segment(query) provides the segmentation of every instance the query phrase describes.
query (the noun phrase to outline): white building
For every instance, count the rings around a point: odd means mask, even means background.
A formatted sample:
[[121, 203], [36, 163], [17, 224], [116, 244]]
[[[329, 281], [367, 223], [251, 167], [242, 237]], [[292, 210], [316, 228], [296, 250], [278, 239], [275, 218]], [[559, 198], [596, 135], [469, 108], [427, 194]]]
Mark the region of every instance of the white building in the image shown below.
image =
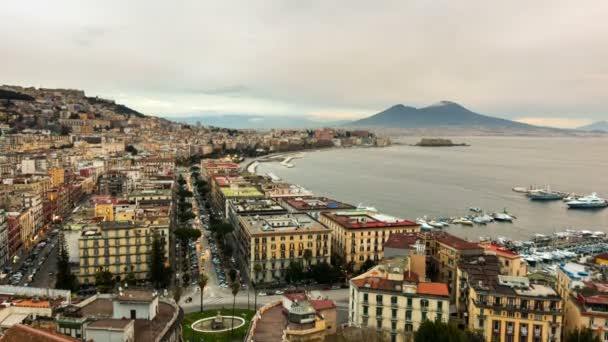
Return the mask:
[[153, 292], [142, 290], [126, 290], [121, 292], [113, 302], [113, 318], [118, 319], [128, 318], [129, 319], [142, 319], [153, 320], [158, 312], [159, 299], [157, 294]]

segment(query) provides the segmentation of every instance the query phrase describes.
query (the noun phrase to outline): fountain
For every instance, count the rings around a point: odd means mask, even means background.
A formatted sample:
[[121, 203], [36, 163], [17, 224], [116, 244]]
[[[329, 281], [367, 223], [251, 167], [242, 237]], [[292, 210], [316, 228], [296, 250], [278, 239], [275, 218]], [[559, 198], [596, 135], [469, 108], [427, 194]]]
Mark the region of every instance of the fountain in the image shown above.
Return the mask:
[[230, 330], [231, 322], [234, 321], [234, 329], [237, 329], [245, 324], [245, 320], [243, 318], [236, 316], [227, 316], [221, 315], [219, 310], [216, 315], [212, 317], [208, 317], [203, 319], [198, 320], [191, 325], [191, 327], [194, 331], [206, 333], [215, 333], [222, 332]]

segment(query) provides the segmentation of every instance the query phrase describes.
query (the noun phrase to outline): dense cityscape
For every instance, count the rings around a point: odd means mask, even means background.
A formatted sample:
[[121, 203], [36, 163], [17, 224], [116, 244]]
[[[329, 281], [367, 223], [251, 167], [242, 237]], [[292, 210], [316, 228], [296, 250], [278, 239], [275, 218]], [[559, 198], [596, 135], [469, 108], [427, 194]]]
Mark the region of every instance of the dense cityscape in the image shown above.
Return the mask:
[[[518, 247], [503, 241], [470, 242], [420, 221], [391, 216], [371, 207], [357, 206], [314, 194], [301, 186], [283, 182], [275, 175], [255, 174], [256, 164], [283, 160], [284, 167], [295, 151], [356, 147], [382, 148], [391, 141], [364, 130], [353, 131], [333, 129], [250, 131], [182, 124], [141, 114], [107, 99], [86, 97], [82, 91], [4, 86], [0, 88], [1, 168], [0, 257], [3, 301], [0, 322], [4, 340], [107, 341], [324, 341], [429, 341], [451, 336], [459, 341], [556, 341], [585, 334], [607, 340], [605, 267], [608, 256], [592, 254], [592, 250], [564, 255], [551, 272], [518, 253]], [[592, 233], [560, 236], [560, 247], [599, 244], [606, 235]], [[548, 237], [544, 244], [556, 243]]]

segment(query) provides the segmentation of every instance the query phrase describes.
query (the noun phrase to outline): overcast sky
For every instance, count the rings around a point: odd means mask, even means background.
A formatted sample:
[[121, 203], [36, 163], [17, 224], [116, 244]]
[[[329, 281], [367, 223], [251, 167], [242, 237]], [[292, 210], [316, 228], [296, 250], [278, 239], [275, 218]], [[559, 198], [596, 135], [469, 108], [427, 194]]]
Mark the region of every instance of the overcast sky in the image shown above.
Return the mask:
[[113, 98], [148, 114], [169, 116], [196, 113], [233, 113], [279, 115], [308, 115], [319, 119], [354, 118], [370, 115], [396, 103], [423, 106], [442, 100], [456, 101], [479, 113], [543, 124], [572, 126], [608, 117], [608, 1], [534, 0], [477, 1], [457, 0], [383, 1], [355, 0], [228, 1], [180, 0], [75, 0], [4, 1], [0, 7], [0, 83], [85, 89], [88, 94]]

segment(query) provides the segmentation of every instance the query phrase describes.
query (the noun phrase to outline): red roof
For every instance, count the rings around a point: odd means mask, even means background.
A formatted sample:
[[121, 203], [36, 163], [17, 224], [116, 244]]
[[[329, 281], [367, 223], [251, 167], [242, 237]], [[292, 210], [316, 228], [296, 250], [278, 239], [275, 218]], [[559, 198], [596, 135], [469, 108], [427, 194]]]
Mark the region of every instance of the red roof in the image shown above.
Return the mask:
[[396, 291], [398, 286], [402, 285], [401, 281], [389, 280], [385, 278], [377, 277], [370, 277], [359, 279], [354, 279], [350, 281], [359, 288], [380, 289], [390, 291]]
[[485, 250], [495, 251], [497, 255], [500, 255], [508, 257], [516, 257], [520, 256], [518, 254], [513, 252], [502, 246], [499, 246], [495, 244], [491, 243], [492, 244], [486, 244], [482, 245]]
[[599, 254], [594, 257], [595, 259], [599, 259], [608, 260], [608, 253], [601, 253], [603, 254]]
[[336, 308], [336, 306], [333, 300], [327, 300], [311, 300], [310, 302], [315, 310], [318, 311], [332, 309]]
[[470, 242], [462, 239], [450, 234], [446, 233], [438, 233], [436, 236], [436, 241], [437, 241], [458, 250], [462, 250], [483, 249], [479, 244]]
[[388, 239], [383, 246], [386, 248], [391, 248], [406, 249], [415, 244], [419, 237], [415, 234], [408, 234], [396, 233], [390, 235]]
[[299, 292], [297, 293], [290, 293], [284, 294], [284, 298], [285, 297], [292, 301], [303, 301], [307, 299], [307, 297], [305, 293]]
[[420, 294], [424, 294], [438, 296], [449, 296], [448, 285], [444, 283], [440, 283], [428, 282], [426, 283], [419, 283], [417, 289], [417, 293]]

